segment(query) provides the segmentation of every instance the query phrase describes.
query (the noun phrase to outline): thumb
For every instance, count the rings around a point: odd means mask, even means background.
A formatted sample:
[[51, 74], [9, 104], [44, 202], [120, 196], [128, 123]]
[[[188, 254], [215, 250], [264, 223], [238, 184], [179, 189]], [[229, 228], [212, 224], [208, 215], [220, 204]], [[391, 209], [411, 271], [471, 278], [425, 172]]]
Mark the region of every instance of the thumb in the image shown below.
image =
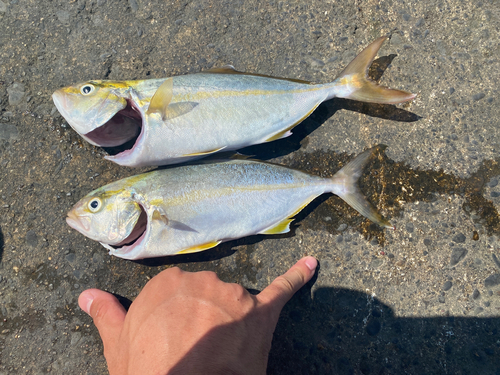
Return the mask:
[[281, 310], [293, 295], [313, 277], [317, 266], [317, 261], [312, 255], [301, 259], [284, 274], [278, 277], [256, 297], [262, 304], [270, 304], [278, 316]]
[[126, 314], [124, 307], [120, 303], [112, 294], [96, 289], [89, 289], [82, 292], [79, 297], [78, 301], [80, 308], [93, 318], [94, 323], [98, 330], [104, 345], [105, 351], [110, 348], [117, 347], [118, 340], [121, 332]]

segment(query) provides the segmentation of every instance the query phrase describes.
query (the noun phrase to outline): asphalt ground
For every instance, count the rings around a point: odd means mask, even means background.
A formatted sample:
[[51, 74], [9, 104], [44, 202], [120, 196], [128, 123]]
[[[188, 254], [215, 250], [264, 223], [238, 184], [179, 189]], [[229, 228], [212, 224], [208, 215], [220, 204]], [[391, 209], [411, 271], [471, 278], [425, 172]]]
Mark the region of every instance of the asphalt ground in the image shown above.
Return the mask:
[[[317, 277], [287, 304], [278, 323], [268, 366], [268, 374], [500, 374], [500, 218], [498, 98], [499, 79], [499, 1], [474, 2], [453, 0], [397, 1], [216, 1], [76, 0], [70, 1], [0, 0], [0, 374], [106, 374], [100, 338], [89, 317], [76, 306], [80, 291], [95, 286], [132, 301], [148, 280], [162, 270], [175, 265], [189, 271], [214, 270], [223, 281], [237, 282], [252, 290], [261, 290], [305, 254], [314, 255], [321, 262]], [[204, 253], [132, 262], [109, 256], [104, 248], [68, 227], [63, 219], [72, 205], [94, 188], [139, 172], [104, 161], [105, 150], [87, 144], [73, 131], [55, 109], [50, 95], [58, 88], [90, 79], [147, 79], [194, 73], [232, 63], [238, 70], [323, 83], [332, 81], [362, 48], [381, 35], [390, 35], [369, 74], [384, 85], [417, 93], [415, 101], [399, 106], [383, 106], [336, 99], [326, 102], [293, 131], [292, 137], [244, 150], [254, 156], [328, 177], [366, 148], [383, 144], [359, 181], [366, 196], [396, 227], [395, 231], [382, 230], [370, 224], [334, 195], [321, 196], [300, 214], [291, 233], [278, 236], [255, 236], [223, 244]]]

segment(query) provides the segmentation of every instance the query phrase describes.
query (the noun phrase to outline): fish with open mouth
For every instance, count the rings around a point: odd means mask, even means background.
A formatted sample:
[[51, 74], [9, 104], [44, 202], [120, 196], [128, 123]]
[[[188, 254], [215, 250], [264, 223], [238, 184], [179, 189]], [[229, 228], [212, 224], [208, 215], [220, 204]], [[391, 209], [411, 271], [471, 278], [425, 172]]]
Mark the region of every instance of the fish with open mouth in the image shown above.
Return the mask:
[[67, 223], [86, 236], [101, 243], [113, 255], [126, 259], [136, 259], [197, 252], [217, 246], [221, 242], [257, 234], [278, 234], [288, 232], [294, 216], [318, 196], [324, 193], [335, 193], [361, 214], [383, 227], [392, 228], [391, 224], [376, 211], [361, 193], [356, 183], [372, 153], [371, 149], [364, 152], [346, 165], [331, 178], [323, 178], [282, 166], [258, 161], [237, 159], [220, 162], [189, 165], [155, 171], [130, 177], [111, 183], [92, 192], [78, 202], [67, 215]]
[[336, 97], [375, 103], [395, 104], [413, 99], [416, 95], [404, 91], [385, 88], [368, 79], [367, 71], [386, 37], [380, 37], [364, 49], [332, 83], [314, 85], [304, 81], [269, 77], [257, 74], [242, 73], [229, 66], [200, 73], [158, 79], [123, 81], [94, 80], [59, 89], [52, 96], [58, 110], [76, 132], [93, 145], [105, 147], [119, 146], [133, 140], [133, 146], [115, 155], [104, 157], [124, 166], [135, 167], [174, 164], [201, 157], [222, 150], [229, 151], [290, 136], [291, 129], [308, 117], [323, 101]]

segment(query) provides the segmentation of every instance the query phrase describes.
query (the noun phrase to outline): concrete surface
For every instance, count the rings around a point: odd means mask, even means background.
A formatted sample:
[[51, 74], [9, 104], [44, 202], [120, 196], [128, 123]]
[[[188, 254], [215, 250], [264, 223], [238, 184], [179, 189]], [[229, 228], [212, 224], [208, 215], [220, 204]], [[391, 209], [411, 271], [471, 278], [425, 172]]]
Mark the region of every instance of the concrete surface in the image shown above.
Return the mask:
[[[500, 221], [499, 148], [499, 1], [490, 0], [478, 2], [455, 0], [395, 1], [218, 1], [76, 0], [68, 1], [0, 0], [0, 374], [106, 374], [100, 339], [90, 319], [77, 306], [77, 295], [86, 288], [98, 287], [132, 300], [150, 278], [173, 263], [186, 270], [215, 270], [220, 278], [260, 291], [304, 254], [315, 255], [321, 263], [317, 278], [294, 297], [284, 310], [275, 334], [268, 374], [500, 374]], [[390, 34], [371, 73], [385, 85], [419, 93], [413, 102], [395, 107], [336, 100], [324, 103], [287, 139], [246, 150], [260, 157], [323, 175], [331, 175], [354, 155], [378, 143], [389, 146], [372, 161], [361, 181], [364, 193], [397, 226], [394, 232], [376, 229], [335, 196], [322, 196], [301, 213], [294, 231], [290, 235], [245, 238], [196, 255], [132, 262], [108, 256], [104, 248], [69, 228], [64, 221], [67, 210], [86, 193], [111, 181], [137, 172], [102, 160], [105, 151], [83, 142], [55, 110], [50, 95], [57, 88], [89, 79], [143, 79], [197, 72], [228, 63], [243, 71], [322, 82], [331, 81], [356, 54], [378, 36]]]

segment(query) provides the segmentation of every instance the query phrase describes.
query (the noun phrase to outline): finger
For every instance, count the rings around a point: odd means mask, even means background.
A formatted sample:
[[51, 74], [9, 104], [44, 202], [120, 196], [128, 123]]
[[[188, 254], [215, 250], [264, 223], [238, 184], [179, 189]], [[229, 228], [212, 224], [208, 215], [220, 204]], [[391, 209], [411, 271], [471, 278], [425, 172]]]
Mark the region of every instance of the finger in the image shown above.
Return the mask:
[[317, 266], [317, 261], [314, 257], [308, 256], [300, 260], [285, 273], [285, 274], [278, 277], [265, 289], [257, 296], [257, 299], [264, 304], [270, 304], [272, 307], [278, 314], [289, 299], [303, 286], [313, 277]]
[[114, 346], [118, 339], [123, 326], [126, 313], [124, 308], [117, 299], [112, 294], [96, 289], [88, 289], [81, 293], [78, 300], [80, 308], [92, 317], [103, 341], [104, 346]]

